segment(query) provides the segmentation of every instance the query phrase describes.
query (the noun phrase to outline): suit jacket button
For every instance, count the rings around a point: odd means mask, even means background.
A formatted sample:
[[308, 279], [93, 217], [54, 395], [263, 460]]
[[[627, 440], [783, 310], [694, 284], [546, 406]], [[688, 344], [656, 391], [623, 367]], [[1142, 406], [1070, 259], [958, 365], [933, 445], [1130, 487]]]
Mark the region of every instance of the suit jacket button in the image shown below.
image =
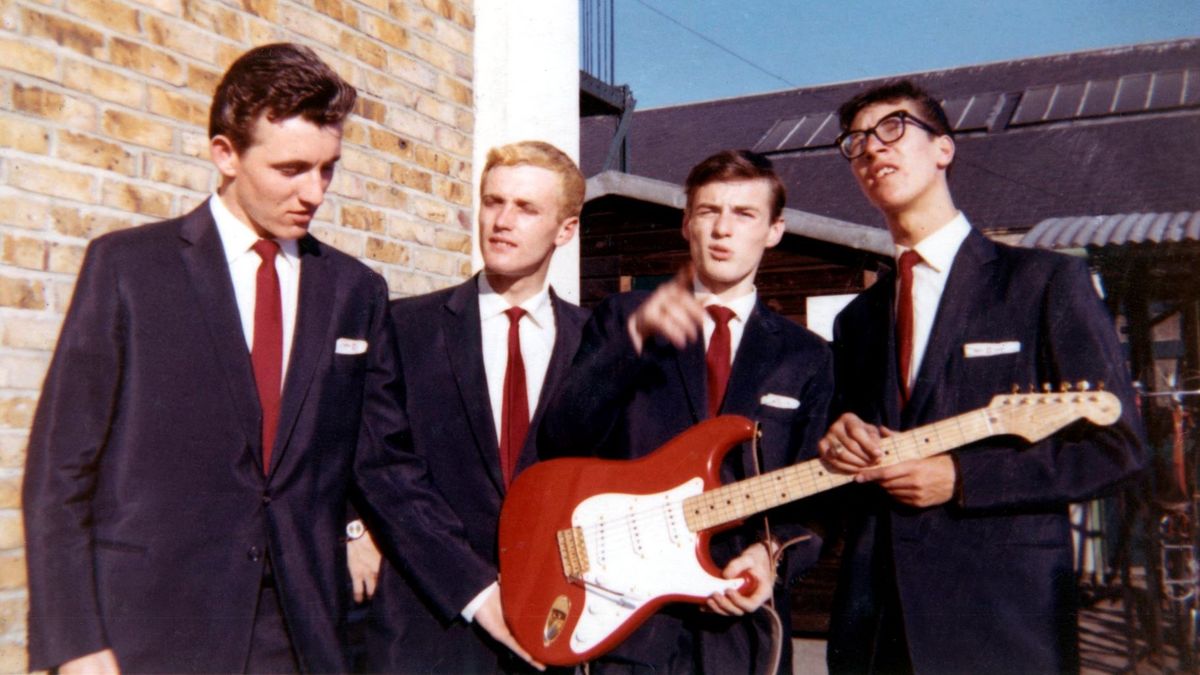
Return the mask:
[[268, 494], [263, 494], [261, 499], [262, 503], [266, 505], [271, 503], [271, 498]]
[[258, 547], [252, 546], [247, 552], [247, 557], [250, 561], [257, 562], [261, 561], [262, 557], [262, 553]]

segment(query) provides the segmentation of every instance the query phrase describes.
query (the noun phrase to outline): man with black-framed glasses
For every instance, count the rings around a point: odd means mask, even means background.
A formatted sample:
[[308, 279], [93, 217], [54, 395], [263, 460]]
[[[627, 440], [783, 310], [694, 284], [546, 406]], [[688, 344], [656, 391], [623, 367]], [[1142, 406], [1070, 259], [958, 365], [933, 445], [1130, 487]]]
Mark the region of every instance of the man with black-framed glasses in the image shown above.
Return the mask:
[[[1089, 498], [1139, 470], [1146, 458], [1127, 370], [1110, 318], [1094, 289], [1085, 262], [1055, 253], [1015, 248], [988, 241], [955, 206], [946, 178], [956, 150], [949, 123], [937, 99], [904, 80], [865, 92], [841, 106], [839, 147], [865, 196], [883, 215], [896, 246], [897, 274], [885, 274], [840, 314], [835, 325], [835, 421], [819, 445], [821, 457], [835, 470], [855, 474], [858, 485], [845, 493], [849, 516], [841, 576], [832, 616], [827, 657], [831, 672], [1041, 673], [1078, 671], [1077, 605], [1067, 504]], [[1078, 422], [1047, 440], [1034, 444], [999, 436], [925, 459], [881, 466], [880, 438], [986, 406], [993, 395], [1009, 392], [1013, 384], [1079, 382], [1102, 383], [1122, 400], [1122, 419], [1107, 428]]]

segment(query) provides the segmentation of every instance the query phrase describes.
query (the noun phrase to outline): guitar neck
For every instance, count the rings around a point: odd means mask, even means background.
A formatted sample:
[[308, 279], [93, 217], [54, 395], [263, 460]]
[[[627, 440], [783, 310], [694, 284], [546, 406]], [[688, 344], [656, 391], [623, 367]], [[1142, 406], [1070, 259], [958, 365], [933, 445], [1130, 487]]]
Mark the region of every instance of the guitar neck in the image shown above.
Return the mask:
[[[684, 510], [689, 530], [698, 532], [741, 520], [757, 513], [853, 482], [853, 475], [832, 472], [817, 458], [763, 474], [752, 478], [722, 486], [684, 500]], [[990, 414], [988, 409], [979, 409], [888, 437], [881, 441], [883, 456], [879, 465], [884, 466], [940, 454], [982, 439], [1003, 433], [1002, 419]]]

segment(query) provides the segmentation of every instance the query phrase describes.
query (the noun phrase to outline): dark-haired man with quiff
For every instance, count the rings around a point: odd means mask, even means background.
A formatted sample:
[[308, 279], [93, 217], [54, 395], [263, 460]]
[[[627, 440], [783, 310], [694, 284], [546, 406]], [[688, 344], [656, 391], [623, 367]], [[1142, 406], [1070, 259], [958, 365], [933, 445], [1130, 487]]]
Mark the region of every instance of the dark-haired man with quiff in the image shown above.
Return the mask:
[[[385, 282], [362, 263], [318, 241], [308, 233], [340, 158], [343, 122], [352, 110], [357, 92], [305, 46], [275, 43], [250, 50], [233, 63], [217, 87], [210, 119], [211, 157], [221, 176], [216, 195], [183, 217], [105, 235], [90, 243], [38, 406], [29, 446], [24, 486], [24, 510], [30, 596], [29, 669], [77, 673], [150, 672], [345, 672], [349, 667], [341, 637], [346, 567], [343, 540], [347, 491], [355, 485], [376, 527], [376, 542], [418, 580], [441, 613], [459, 613], [479, 590], [444, 581], [447, 569], [464, 578], [491, 579], [492, 569], [465, 545], [462, 524], [429, 483], [424, 464], [409, 447], [410, 429], [398, 391], [402, 386]], [[478, 608], [474, 620], [502, 643], [516, 645], [504, 625], [498, 597]]]

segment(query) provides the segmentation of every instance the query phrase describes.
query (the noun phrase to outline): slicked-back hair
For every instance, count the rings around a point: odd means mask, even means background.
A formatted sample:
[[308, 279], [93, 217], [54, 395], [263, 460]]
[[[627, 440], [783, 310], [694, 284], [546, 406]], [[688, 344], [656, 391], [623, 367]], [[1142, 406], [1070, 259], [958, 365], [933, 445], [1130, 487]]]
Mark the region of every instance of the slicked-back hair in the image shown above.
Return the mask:
[[847, 131], [857, 115], [861, 110], [875, 103], [909, 100], [914, 102], [923, 121], [931, 125], [937, 135], [953, 136], [951, 126], [943, 108], [937, 99], [924, 89], [908, 79], [887, 82], [859, 94], [842, 104], [838, 110], [839, 120], [842, 131]]
[[707, 158], [691, 169], [685, 183], [687, 199], [686, 211], [691, 212], [695, 193], [703, 186], [716, 182], [732, 182], [763, 179], [768, 182], [771, 193], [771, 205], [770, 218], [773, 223], [781, 216], [786, 200], [786, 191], [770, 160], [764, 156], [747, 150], [725, 150]]
[[486, 182], [489, 171], [498, 166], [508, 166], [529, 165], [552, 171], [560, 177], [561, 188], [558, 218], [560, 222], [580, 215], [585, 197], [586, 186], [584, 177], [577, 165], [568, 155], [554, 145], [542, 141], [526, 140], [492, 148], [488, 153], [480, 181], [481, 191]]
[[292, 43], [274, 43], [253, 48], [238, 58], [225, 73], [214, 94], [209, 121], [209, 139], [222, 135], [227, 137], [239, 153], [254, 144], [253, 128], [261, 114], [271, 123], [298, 116], [319, 126], [332, 126], [341, 124], [353, 109], [357, 95], [356, 90], [325, 63], [308, 47]]

